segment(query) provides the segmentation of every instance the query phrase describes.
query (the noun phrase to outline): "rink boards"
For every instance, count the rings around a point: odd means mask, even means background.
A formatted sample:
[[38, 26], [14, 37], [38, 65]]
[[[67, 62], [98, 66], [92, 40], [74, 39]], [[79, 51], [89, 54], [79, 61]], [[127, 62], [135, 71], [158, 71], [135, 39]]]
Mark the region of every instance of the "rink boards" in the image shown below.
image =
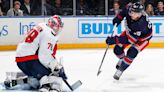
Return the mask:
[[[71, 17], [63, 17], [64, 25], [63, 31], [61, 32], [61, 36], [59, 40], [59, 48], [102, 48], [106, 46], [105, 43], [105, 38], [109, 35], [111, 35], [113, 27], [112, 22], [113, 17], [87, 17], [89, 16], [83, 17], [73, 17], [69, 16]], [[15, 50], [18, 43], [24, 39], [24, 35], [34, 26], [38, 23], [47, 21], [48, 17], [43, 17], [39, 16], [41, 17], [1, 17], [0, 20], [0, 50]], [[154, 48], [164, 47], [164, 30], [163, 32], [164, 26], [164, 17], [150, 17], [150, 21], [152, 22], [153, 30], [153, 37], [149, 46], [149, 47]], [[115, 35], [119, 35], [123, 30], [124, 32], [124, 22], [122, 22], [122, 23], [115, 32]]]

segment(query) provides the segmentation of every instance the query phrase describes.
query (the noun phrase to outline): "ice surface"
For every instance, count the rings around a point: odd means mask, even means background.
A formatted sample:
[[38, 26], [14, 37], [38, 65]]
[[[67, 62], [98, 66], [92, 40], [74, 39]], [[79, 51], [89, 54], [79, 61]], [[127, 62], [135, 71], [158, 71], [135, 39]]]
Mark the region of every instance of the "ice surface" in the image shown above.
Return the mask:
[[[57, 53], [57, 59], [59, 59], [59, 57], [63, 57], [65, 70], [69, 79], [67, 80], [72, 84], [78, 80], [82, 80], [83, 85], [74, 92], [164, 92], [164, 49], [146, 49], [139, 54], [132, 64], [123, 74], [119, 81], [117, 81], [113, 79], [113, 75], [116, 71], [115, 66], [118, 60], [118, 59], [113, 53], [112, 49], [109, 49], [104, 61], [101, 74], [97, 77], [97, 71], [102, 59], [103, 55], [105, 51], [105, 47], [104, 49], [85, 49], [63, 50], [58, 50]], [[8, 51], [6, 52], [0, 52], [0, 82], [4, 81], [5, 77], [5, 72], [21, 71], [17, 68], [15, 61], [15, 51]], [[65, 84], [63, 88], [67, 88]], [[2, 89], [0, 92], [3, 92]]]

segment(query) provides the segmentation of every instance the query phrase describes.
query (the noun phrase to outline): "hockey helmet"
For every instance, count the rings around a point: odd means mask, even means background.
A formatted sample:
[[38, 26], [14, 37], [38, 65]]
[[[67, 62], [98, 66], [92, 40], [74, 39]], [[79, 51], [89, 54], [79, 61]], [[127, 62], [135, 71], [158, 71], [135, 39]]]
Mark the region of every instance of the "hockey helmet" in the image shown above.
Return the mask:
[[48, 26], [54, 30], [55, 34], [57, 34], [63, 27], [64, 23], [62, 21], [61, 17], [59, 15], [55, 15], [51, 17], [48, 19]]
[[144, 5], [143, 5], [139, 2], [135, 2], [137, 3], [133, 3], [129, 9], [130, 12], [134, 11], [132, 12], [142, 13], [144, 10]]

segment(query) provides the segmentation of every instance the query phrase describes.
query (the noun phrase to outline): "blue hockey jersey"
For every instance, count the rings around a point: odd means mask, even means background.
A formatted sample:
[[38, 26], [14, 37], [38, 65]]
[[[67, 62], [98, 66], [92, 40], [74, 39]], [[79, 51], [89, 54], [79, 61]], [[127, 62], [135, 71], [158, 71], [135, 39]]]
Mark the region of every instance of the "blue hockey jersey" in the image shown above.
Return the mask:
[[144, 12], [143, 12], [141, 17], [137, 20], [136, 21], [131, 19], [131, 16], [129, 14], [129, 9], [130, 5], [128, 5], [123, 9], [124, 10], [120, 12], [113, 20], [113, 24], [117, 23], [118, 26], [124, 18], [124, 17], [126, 18], [125, 22], [126, 30], [126, 34], [131, 36], [137, 40], [144, 41], [144, 40], [148, 40], [152, 38], [152, 25], [149, 20], [147, 14]]

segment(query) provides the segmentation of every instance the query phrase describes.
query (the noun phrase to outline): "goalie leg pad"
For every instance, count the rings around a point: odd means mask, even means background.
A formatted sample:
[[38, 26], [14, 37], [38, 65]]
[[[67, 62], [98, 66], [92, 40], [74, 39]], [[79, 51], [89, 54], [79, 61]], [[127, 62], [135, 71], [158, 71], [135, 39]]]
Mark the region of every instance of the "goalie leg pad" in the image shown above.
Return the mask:
[[35, 78], [26, 76], [24, 73], [20, 72], [6, 72], [6, 81], [5, 79], [4, 84], [7, 90], [8, 89], [20, 89], [24, 90], [22, 89], [27, 90], [31, 88], [34, 89], [38, 89], [39, 85], [39, 81]]
[[39, 85], [39, 80], [37, 80], [37, 79], [32, 77], [28, 77], [27, 80], [27, 82], [32, 88], [37, 89], [38, 89], [40, 84]]
[[39, 90], [42, 90], [42, 86], [46, 85], [50, 85], [50, 88], [48, 89], [52, 90], [50, 89], [54, 90], [58, 90], [60, 92], [62, 87], [62, 78], [55, 76], [43, 76], [40, 81], [40, 83], [41, 89]]

